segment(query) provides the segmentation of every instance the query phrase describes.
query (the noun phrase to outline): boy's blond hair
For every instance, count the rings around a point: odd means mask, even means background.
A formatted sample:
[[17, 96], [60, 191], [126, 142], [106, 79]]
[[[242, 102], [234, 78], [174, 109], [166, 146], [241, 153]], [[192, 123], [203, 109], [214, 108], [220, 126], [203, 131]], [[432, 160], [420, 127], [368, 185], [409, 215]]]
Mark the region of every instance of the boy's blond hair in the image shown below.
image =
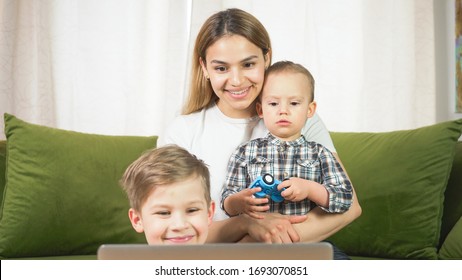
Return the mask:
[[207, 206], [210, 206], [211, 199], [210, 192], [210, 176], [208, 168], [204, 162], [184, 149], [176, 145], [168, 145], [163, 147], [152, 149], [145, 152], [127, 168], [121, 180], [121, 184], [127, 195], [131, 206], [135, 211], [139, 211], [153, 189], [157, 186], [170, 184], [183, 181], [194, 176], [198, 176], [201, 180], [205, 195]]

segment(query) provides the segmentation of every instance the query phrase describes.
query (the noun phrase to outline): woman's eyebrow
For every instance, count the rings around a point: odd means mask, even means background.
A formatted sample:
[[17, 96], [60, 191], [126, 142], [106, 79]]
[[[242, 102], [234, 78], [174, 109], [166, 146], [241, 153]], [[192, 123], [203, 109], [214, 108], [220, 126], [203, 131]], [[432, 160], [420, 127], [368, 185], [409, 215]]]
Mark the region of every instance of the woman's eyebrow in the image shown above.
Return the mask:
[[[256, 59], [259, 57], [256, 55], [252, 55], [240, 61], [240, 63], [246, 62], [254, 59]], [[215, 59], [210, 61], [211, 64], [227, 64], [229, 63], [219, 60]]]
[[218, 60], [212, 60], [211, 59], [210, 64], [228, 64], [226, 62]]
[[255, 59], [258, 59], [258, 56], [257, 55], [253, 55], [251, 56], [250, 56], [240, 61], [242, 62], [240, 63], [245, 62]]

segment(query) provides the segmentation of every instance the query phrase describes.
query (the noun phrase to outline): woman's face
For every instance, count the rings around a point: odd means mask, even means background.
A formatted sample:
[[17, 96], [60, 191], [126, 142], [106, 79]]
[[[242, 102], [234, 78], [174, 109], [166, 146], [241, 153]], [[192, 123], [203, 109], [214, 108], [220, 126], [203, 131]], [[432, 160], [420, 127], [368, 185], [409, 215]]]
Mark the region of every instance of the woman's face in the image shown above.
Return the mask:
[[265, 68], [269, 63], [268, 57], [264, 57], [262, 50], [242, 36], [238, 35], [232, 35], [230, 36], [224, 36], [209, 47], [206, 52], [206, 61], [201, 61], [202, 69], [206, 77], [210, 77], [210, 83], [215, 93], [219, 99], [217, 104], [220, 110], [227, 116], [233, 118], [246, 118], [254, 116], [256, 114], [254, 102], [261, 90], [263, 85]]

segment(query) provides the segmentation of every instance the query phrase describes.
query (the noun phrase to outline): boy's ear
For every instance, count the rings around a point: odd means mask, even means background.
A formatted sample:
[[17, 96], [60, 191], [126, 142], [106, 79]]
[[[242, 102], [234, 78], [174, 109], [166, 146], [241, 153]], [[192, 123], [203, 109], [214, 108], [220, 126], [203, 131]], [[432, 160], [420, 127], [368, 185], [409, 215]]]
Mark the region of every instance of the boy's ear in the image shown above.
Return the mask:
[[256, 109], [257, 115], [261, 118], [263, 118], [263, 114], [262, 105], [260, 100], [257, 100], [256, 105]]
[[210, 226], [212, 223], [213, 218], [215, 211], [215, 202], [212, 200], [209, 207], [208, 212], [208, 225]]
[[132, 225], [136, 232], [140, 233], [144, 232], [144, 228], [143, 227], [141, 218], [139, 214], [132, 208], [130, 208], [128, 212], [128, 215]]
[[318, 104], [314, 101], [309, 104], [309, 106], [307, 116], [307, 118], [311, 118], [315, 113], [317, 105]]

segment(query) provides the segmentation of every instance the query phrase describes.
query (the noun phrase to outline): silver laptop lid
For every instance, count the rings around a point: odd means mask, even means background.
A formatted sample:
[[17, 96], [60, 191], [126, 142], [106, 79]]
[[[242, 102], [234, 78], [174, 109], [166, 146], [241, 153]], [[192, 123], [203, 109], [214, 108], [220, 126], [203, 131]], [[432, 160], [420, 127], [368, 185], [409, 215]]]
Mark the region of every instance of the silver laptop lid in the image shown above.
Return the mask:
[[323, 242], [317, 243], [272, 244], [254, 243], [226, 243], [214, 244], [192, 245], [158, 245], [136, 244], [106, 244], [99, 247], [97, 254], [97, 258], [101, 260], [329, 260], [333, 259], [333, 249], [331, 244]]

